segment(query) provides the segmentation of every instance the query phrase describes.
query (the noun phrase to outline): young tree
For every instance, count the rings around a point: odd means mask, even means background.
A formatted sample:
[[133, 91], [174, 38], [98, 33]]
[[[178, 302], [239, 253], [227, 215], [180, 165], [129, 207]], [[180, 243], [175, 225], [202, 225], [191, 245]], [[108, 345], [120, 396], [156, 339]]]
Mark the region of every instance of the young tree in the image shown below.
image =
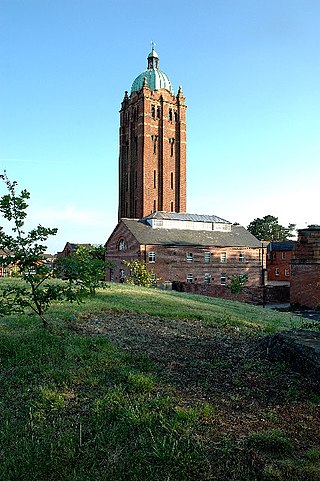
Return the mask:
[[70, 287], [77, 289], [81, 295], [94, 295], [97, 288], [101, 287], [106, 288], [106, 284], [102, 280], [104, 279], [106, 267], [110, 265], [104, 262], [104, 250], [103, 246], [83, 246], [79, 245], [75, 252], [66, 257], [58, 257], [56, 265], [58, 274], [62, 275], [62, 277], [68, 280]]
[[234, 274], [236, 275], [232, 275], [230, 283], [227, 286], [233, 294], [237, 294], [241, 292], [245, 286], [248, 281], [248, 275], [246, 274]]
[[27, 201], [30, 197], [30, 193], [26, 190], [22, 190], [19, 196], [16, 192], [17, 181], [11, 182], [4, 171], [0, 178], [6, 185], [8, 193], [2, 196], [0, 200], [0, 212], [5, 220], [12, 222], [11, 234], [6, 234], [0, 226], [0, 249], [5, 253], [1, 263], [5, 266], [14, 265], [18, 266], [19, 272], [25, 283], [0, 286], [0, 314], [4, 315], [14, 312], [22, 313], [28, 307], [40, 317], [45, 328], [48, 324], [45, 314], [53, 300], [67, 299], [72, 301], [76, 299], [75, 294], [68, 286], [46, 282], [52, 275], [52, 271], [44, 262], [44, 253], [47, 247], [43, 244], [49, 236], [57, 233], [57, 228], [46, 228], [40, 225], [28, 232], [24, 231], [25, 218], [27, 217]]
[[131, 261], [124, 261], [124, 263], [130, 271], [129, 275], [125, 277], [125, 283], [133, 285], [148, 287], [155, 287], [156, 285], [155, 275], [153, 270], [147, 270], [147, 264], [144, 262], [136, 260]]
[[271, 215], [267, 215], [262, 218], [256, 218], [249, 224], [247, 228], [256, 238], [260, 240], [271, 241], [285, 241], [294, 236], [293, 232], [296, 225], [290, 223], [287, 228], [283, 226], [278, 223], [278, 218]]

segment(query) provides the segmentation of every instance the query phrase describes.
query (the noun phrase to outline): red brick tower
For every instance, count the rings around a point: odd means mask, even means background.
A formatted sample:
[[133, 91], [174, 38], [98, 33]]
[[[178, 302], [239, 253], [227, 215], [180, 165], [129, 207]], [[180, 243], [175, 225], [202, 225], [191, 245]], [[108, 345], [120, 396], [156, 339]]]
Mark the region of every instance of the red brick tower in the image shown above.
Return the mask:
[[148, 57], [148, 68], [133, 81], [130, 97], [126, 91], [120, 110], [119, 183], [119, 218], [142, 218], [155, 211], [180, 212], [186, 212], [186, 106], [181, 86], [176, 97], [166, 74], [158, 69], [159, 57], [153, 48]]

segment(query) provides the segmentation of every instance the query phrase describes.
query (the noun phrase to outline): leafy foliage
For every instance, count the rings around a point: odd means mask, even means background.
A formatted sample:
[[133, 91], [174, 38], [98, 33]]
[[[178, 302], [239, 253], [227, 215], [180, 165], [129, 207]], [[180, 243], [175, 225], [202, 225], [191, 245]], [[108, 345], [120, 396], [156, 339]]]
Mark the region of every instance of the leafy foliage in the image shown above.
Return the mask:
[[236, 274], [231, 277], [231, 281], [230, 282], [227, 286], [233, 294], [237, 294], [241, 292], [248, 281], [248, 275], [246, 274]]
[[1, 305], [0, 310], [1, 315], [9, 314], [13, 312], [21, 313], [28, 307], [41, 318], [44, 326], [48, 326], [44, 316], [52, 301], [66, 299], [75, 301], [75, 294], [71, 291], [70, 287], [57, 284], [45, 284], [52, 275], [51, 267], [44, 262], [44, 254], [47, 247], [41, 243], [47, 240], [49, 236], [57, 233], [57, 228], [46, 228], [39, 225], [28, 233], [23, 230], [28, 206], [27, 201], [30, 197], [30, 193], [26, 190], [22, 190], [19, 196], [16, 192], [17, 181], [11, 182], [4, 171], [0, 178], [6, 185], [8, 192], [0, 198], [0, 211], [4, 219], [13, 223], [12, 234], [6, 234], [0, 226], [0, 248], [4, 253], [2, 261], [3, 266], [16, 265], [24, 281], [24, 285], [5, 285], [0, 292]]
[[155, 275], [153, 270], [147, 270], [147, 264], [144, 262], [136, 260], [132, 261], [124, 261], [124, 263], [130, 271], [129, 275], [125, 277], [125, 283], [132, 285], [136, 285], [146, 287], [155, 287], [156, 283]]
[[257, 218], [252, 221], [247, 227], [250, 232], [259, 240], [272, 241], [284, 241], [289, 239], [293, 237], [293, 232], [295, 228], [295, 224], [289, 224], [287, 228], [278, 223], [278, 218], [271, 215], [267, 215], [262, 218]]
[[83, 246], [79, 245], [75, 252], [66, 257], [59, 257], [56, 264], [57, 269], [63, 277], [68, 280], [70, 287], [74, 287], [83, 295], [94, 295], [97, 288], [106, 287], [106, 285], [103, 281], [107, 264], [103, 261], [104, 255], [104, 250], [103, 246], [93, 247], [95, 246]]

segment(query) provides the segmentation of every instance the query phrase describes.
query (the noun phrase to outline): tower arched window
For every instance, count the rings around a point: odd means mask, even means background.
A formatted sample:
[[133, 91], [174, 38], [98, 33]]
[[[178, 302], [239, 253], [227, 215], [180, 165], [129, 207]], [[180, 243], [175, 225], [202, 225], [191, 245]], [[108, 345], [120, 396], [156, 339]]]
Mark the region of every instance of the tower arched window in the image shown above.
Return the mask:
[[169, 121], [172, 121], [173, 118], [172, 109], [169, 109], [169, 117], [168, 115]]
[[176, 110], [174, 113], [174, 119], [176, 123], [178, 119], [178, 115]]
[[156, 188], [156, 170], [154, 170], [153, 180], [154, 188]]
[[169, 139], [169, 140], [171, 148], [171, 153], [170, 151], [171, 158], [174, 154], [174, 146], [175, 140], [176, 139], [173, 138]]
[[171, 202], [171, 212], [174, 212], [174, 204], [175, 203]]
[[157, 107], [157, 118], [160, 119], [160, 114], [161, 112], [160, 107]]
[[153, 153], [156, 154], [157, 150], [157, 142], [158, 136], [156, 135], [152, 135], [151, 138], [153, 142]]
[[153, 105], [152, 104], [151, 111], [152, 118], [155, 118], [155, 106]]
[[174, 174], [175, 173], [171, 172], [171, 179], [170, 177], [171, 189], [175, 188], [174, 187]]

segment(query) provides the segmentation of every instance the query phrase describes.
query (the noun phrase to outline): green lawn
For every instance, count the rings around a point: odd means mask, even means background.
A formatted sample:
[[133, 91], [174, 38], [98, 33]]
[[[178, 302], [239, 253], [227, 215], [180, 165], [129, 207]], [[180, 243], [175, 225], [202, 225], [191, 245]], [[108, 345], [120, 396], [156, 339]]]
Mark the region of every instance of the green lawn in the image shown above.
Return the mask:
[[[111, 285], [108, 289], [99, 292], [96, 297], [81, 304], [54, 304], [47, 315], [51, 328], [47, 331], [34, 315], [0, 317], [0, 481], [36, 480], [97, 481], [185, 481], [189, 480], [254, 481], [274, 480], [315, 481], [320, 479], [320, 441], [308, 434], [309, 424], [302, 439], [297, 440], [290, 431], [289, 424], [281, 425], [280, 406], [290, 403], [308, 418], [314, 416], [320, 402], [320, 398], [282, 365], [273, 368], [261, 361], [239, 365], [232, 381], [236, 390], [224, 398], [191, 394], [179, 388], [157, 362], [144, 352], [135, 353], [112, 344], [107, 336], [77, 331], [77, 325], [84, 325], [86, 318], [102, 316], [106, 313], [127, 313], [129, 323], [131, 314], [156, 316], [159, 327], [169, 319], [184, 323], [199, 321], [213, 334], [226, 337], [231, 344], [235, 340], [254, 339], [280, 329], [288, 329], [301, 326], [301, 320], [293, 315], [219, 299], [122, 285]], [[253, 410], [262, 408], [266, 420], [264, 429], [257, 429], [248, 413], [243, 410], [238, 423], [245, 423], [245, 434], [238, 435], [238, 427], [229, 425], [225, 433], [220, 429], [224, 422], [219, 415], [223, 405], [233, 415], [237, 405], [249, 404], [249, 399]], [[268, 394], [271, 400], [266, 404], [263, 393], [242, 391], [243, 384], [252, 373], [261, 378], [263, 387], [268, 379], [273, 390], [281, 384], [276, 378], [285, 384], [285, 393]], [[209, 368], [223, 374], [227, 362], [218, 359]]]

